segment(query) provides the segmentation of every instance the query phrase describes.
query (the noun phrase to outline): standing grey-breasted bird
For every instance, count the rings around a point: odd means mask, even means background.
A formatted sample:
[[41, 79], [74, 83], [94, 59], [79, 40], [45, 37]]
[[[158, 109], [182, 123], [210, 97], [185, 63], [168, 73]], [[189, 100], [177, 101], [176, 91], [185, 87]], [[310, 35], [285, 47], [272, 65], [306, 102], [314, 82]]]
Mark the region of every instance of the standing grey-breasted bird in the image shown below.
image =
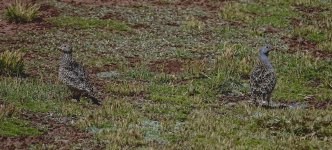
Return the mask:
[[277, 78], [273, 67], [271, 63], [268, 58], [269, 53], [272, 49], [271, 45], [267, 45], [265, 46], [260, 48], [259, 51], [259, 62], [257, 66], [255, 67], [250, 76], [250, 89], [252, 98], [256, 104], [260, 105], [261, 106], [271, 106], [271, 100], [270, 102], [271, 95], [275, 87]]
[[71, 46], [65, 44], [59, 47], [62, 52], [63, 52], [63, 56], [61, 58], [60, 63], [59, 72], [58, 76], [60, 81], [61, 81], [66, 85], [67, 85], [72, 93], [72, 98], [77, 100], [79, 101], [81, 97], [81, 96], [85, 96], [90, 99], [91, 99], [94, 104], [100, 105], [100, 101], [96, 98], [94, 97], [94, 93], [92, 85], [90, 84], [87, 76], [85, 71], [83, 67], [73, 59], [72, 54], [72, 50]]

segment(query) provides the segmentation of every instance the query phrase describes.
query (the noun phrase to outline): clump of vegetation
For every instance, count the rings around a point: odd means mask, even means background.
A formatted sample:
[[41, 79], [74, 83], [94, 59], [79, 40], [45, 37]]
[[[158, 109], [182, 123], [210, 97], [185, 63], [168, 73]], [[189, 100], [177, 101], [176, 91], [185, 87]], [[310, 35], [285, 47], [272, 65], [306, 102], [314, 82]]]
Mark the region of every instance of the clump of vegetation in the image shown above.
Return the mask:
[[38, 11], [40, 6], [36, 4], [32, 4], [24, 3], [20, 1], [14, 1], [16, 2], [5, 9], [5, 17], [9, 22], [22, 23], [32, 22], [38, 18]]
[[14, 105], [10, 104], [2, 104], [2, 108], [0, 105], [0, 120], [4, 119], [6, 117], [10, 117], [17, 112], [17, 111]]
[[188, 17], [186, 21], [184, 23], [184, 29], [189, 30], [194, 30], [201, 31], [203, 30], [205, 25], [203, 24], [205, 23], [193, 17]]
[[6, 51], [1, 54], [0, 55], [0, 74], [7, 75], [22, 75], [24, 71], [23, 53], [19, 52], [16, 52]]

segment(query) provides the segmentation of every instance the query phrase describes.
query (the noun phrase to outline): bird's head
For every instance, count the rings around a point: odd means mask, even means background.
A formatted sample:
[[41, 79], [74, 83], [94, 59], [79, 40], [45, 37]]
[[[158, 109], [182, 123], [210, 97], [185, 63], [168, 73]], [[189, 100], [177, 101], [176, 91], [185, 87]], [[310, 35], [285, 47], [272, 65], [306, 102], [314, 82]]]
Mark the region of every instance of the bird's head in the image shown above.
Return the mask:
[[272, 46], [270, 45], [266, 45], [264, 46], [259, 49], [259, 53], [262, 54], [267, 55], [268, 57], [269, 52], [273, 50]]
[[68, 44], [63, 44], [58, 48], [64, 53], [72, 53], [72, 47]]

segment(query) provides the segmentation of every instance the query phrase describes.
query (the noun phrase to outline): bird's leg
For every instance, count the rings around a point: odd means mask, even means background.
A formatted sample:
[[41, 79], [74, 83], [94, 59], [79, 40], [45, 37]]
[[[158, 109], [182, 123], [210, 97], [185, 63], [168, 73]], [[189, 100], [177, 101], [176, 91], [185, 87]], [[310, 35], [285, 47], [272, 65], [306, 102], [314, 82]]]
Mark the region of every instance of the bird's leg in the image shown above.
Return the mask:
[[255, 99], [255, 102], [256, 106], [260, 106], [261, 95], [260, 97], [260, 95], [256, 95], [254, 99]]
[[249, 102], [255, 104], [256, 104], [256, 96], [252, 93], [250, 94], [250, 98]]
[[261, 103], [263, 104], [261, 105], [269, 105], [268, 98], [268, 94], [263, 94]]
[[256, 106], [259, 106], [260, 105], [260, 101], [259, 103], [260, 99], [260, 98], [256, 96], [258, 95], [255, 95], [253, 99], [254, 99], [254, 102]]
[[72, 99], [78, 100], [76, 101], [79, 102], [80, 100], [81, 94], [82, 93], [76, 90], [73, 90], [72, 93]]
[[257, 102], [259, 107], [260, 106], [265, 106], [266, 105], [265, 98], [265, 94], [263, 94], [259, 96], [259, 100]]
[[266, 99], [269, 107], [270, 106], [272, 105], [271, 98], [271, 94], [268, 94], [267, 97], [267, 99]]
[[256, 97], [252, 97], [252, 103], [255, 105], [257, 105], [257, 98]]
[[254, 105], [259, 106], [260, 105], [260, 101], [259, 103], [260, 99], [260, 96], [254, 93], [251, 93], [251, 100]]

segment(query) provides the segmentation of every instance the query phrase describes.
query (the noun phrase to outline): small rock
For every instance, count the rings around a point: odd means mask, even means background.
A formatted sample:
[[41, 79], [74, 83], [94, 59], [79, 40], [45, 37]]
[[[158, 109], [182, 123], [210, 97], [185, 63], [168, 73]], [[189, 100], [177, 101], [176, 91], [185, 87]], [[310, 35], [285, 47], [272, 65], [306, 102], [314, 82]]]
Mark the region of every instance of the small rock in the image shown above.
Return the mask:
[[101, 72], [96, 75], [100, 78], [115, 78], [119, 76], [120, 74], [116, 71], [110, 71], [108, 72]]
[[306, 100], [312, 100], [316, 97], [313, 95], [308, 95], [303, 98]]
[[290, 104], [289, 107], [289, 108], [294, 109], [304, 109], [308, 107], [308, 105], [304, 103], [292, 103], [294, 104]]
[[231, 102], [226, 105], [228, 106], [233, 107], [237, 105], [237, 103], [233, 102]]

